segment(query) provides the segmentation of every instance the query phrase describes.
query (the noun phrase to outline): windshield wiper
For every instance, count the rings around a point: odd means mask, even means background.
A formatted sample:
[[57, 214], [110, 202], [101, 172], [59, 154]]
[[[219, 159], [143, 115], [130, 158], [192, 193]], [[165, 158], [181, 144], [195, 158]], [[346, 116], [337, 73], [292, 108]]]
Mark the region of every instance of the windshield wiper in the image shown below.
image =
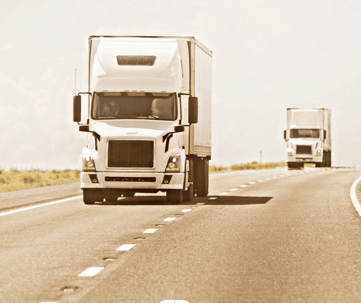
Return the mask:
[[138, 116], [135, 118], [140, 119], [144, 118], [143, 119], [145, 118], [150, 119], [159, 119], [159, 117], [157, 116], [147, 116], [143, 115], [145, 116]]

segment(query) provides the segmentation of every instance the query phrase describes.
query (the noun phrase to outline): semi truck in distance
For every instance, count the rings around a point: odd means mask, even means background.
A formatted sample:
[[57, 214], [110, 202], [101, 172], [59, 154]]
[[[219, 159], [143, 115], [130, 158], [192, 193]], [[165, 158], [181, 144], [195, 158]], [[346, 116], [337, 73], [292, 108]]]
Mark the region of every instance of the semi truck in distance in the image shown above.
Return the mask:
[[284, 132], [284, 138], [287, 144], [287, 156], [286, 161], [289, 169], [303, 168], [305, 163], [314, 163], [318, 167], [331, 167], [331, 155], [332, 151], [331, 138], [331, 110], [324, 108], [287, 108], [287, 128]]
[[[88, 91], [78, 93], [73, 99], [73, 121], [79, 123], [79, 131], [87, 132], [88, 145], [82, 149], [80, 160], [81, 167], [80, 186], [83, 192], [83, 200], [85, 204], [93, 204], [97, 202], [116, 202], [119, 197], [132, 197], [136, 193], [150, 193], [165, 192], [169, 202], [175, 204], [192, 200], [194, 195], [207, 197], [209, 182], [209, 161], [211, 157], [211, 109], [212, 87], [212, 52], [193, 37], [173, 36], [90, 36], [88, 40], [89, 44]], [[82, 106], [87, 103], [87, 119], [82, 118]]]

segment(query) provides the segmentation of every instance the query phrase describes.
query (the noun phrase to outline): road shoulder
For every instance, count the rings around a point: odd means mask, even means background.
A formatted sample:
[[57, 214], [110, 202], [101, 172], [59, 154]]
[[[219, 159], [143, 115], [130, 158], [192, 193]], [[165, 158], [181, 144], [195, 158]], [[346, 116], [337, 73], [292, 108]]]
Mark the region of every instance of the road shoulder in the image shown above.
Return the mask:
[[79, 182], [73, 182], [64, 184], [41, 187], [22, 190], [2, 193], [0, 193], [0, 210], [3, 211], [25, 206], [28, 206], [57, 199], [61, 199], [78, 195], [82, 194]]

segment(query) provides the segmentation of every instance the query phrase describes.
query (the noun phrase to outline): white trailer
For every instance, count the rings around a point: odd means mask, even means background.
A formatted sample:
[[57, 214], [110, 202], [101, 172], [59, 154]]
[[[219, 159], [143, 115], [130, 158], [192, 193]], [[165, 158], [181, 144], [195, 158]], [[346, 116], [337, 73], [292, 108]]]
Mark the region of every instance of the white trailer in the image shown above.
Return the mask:
[[[79, 130], [88, 133], [88, 145], [82, 151], [80, 158], [81, 169], [80, 182], [85, 204], [91, 204], [102, 201], [115, 202], [120, 196], [131, 197], [137, 192], [154, 193], [159, 191], [166, 192], [168, 200], [172, 203], [179, 203], [183, 200], [192, 200], [193, 196], [207, 196], [209, 180], [209, 161], [211, 157], [211, 103], [212, 81], [212, 52], [193, 37], [92, 36], [91, 36], [89, 36], [89, 58], [88, 91], [74, 96], [73, 104], [74, 108], [73, 120], [79, 124]], [[88, 95], [88, 115], [86, 123], [81, 123], [81, 94]]]
[[300, 168], [304, 166], [304, 163], [312, 163], [316, 164], [316, 167], [331, 167], [331, 154], [332, 150], [331, 139], [331, 110], [324, 108], [287, 108], [287, 128], [284, 132], [284, 138], [287, 143], [287, 160], [288, 168]]

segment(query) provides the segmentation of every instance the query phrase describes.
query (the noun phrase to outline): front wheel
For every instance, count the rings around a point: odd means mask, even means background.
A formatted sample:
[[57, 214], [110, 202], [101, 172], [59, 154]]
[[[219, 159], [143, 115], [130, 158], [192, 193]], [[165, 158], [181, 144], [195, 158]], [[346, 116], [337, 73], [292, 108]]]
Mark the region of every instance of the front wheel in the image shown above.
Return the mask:
[[181, 190], [168, 190], [167, 193], [167, 200], [172, 204], [180, 204], [182, 202], [183, 198], [183, 191]]
[[184, 191], [183, 192], [183, 201], [191, 202], [193, 200], [194, 192], [194, 185], [192, 184], [190, 184], [188, 188], [188, 190]]
[[95, 189], [83, 189], [83, 202], [88, 205], [93, 204], [97, 201], [101, 201], [102, 199], [100, 198], [99, 191]]

